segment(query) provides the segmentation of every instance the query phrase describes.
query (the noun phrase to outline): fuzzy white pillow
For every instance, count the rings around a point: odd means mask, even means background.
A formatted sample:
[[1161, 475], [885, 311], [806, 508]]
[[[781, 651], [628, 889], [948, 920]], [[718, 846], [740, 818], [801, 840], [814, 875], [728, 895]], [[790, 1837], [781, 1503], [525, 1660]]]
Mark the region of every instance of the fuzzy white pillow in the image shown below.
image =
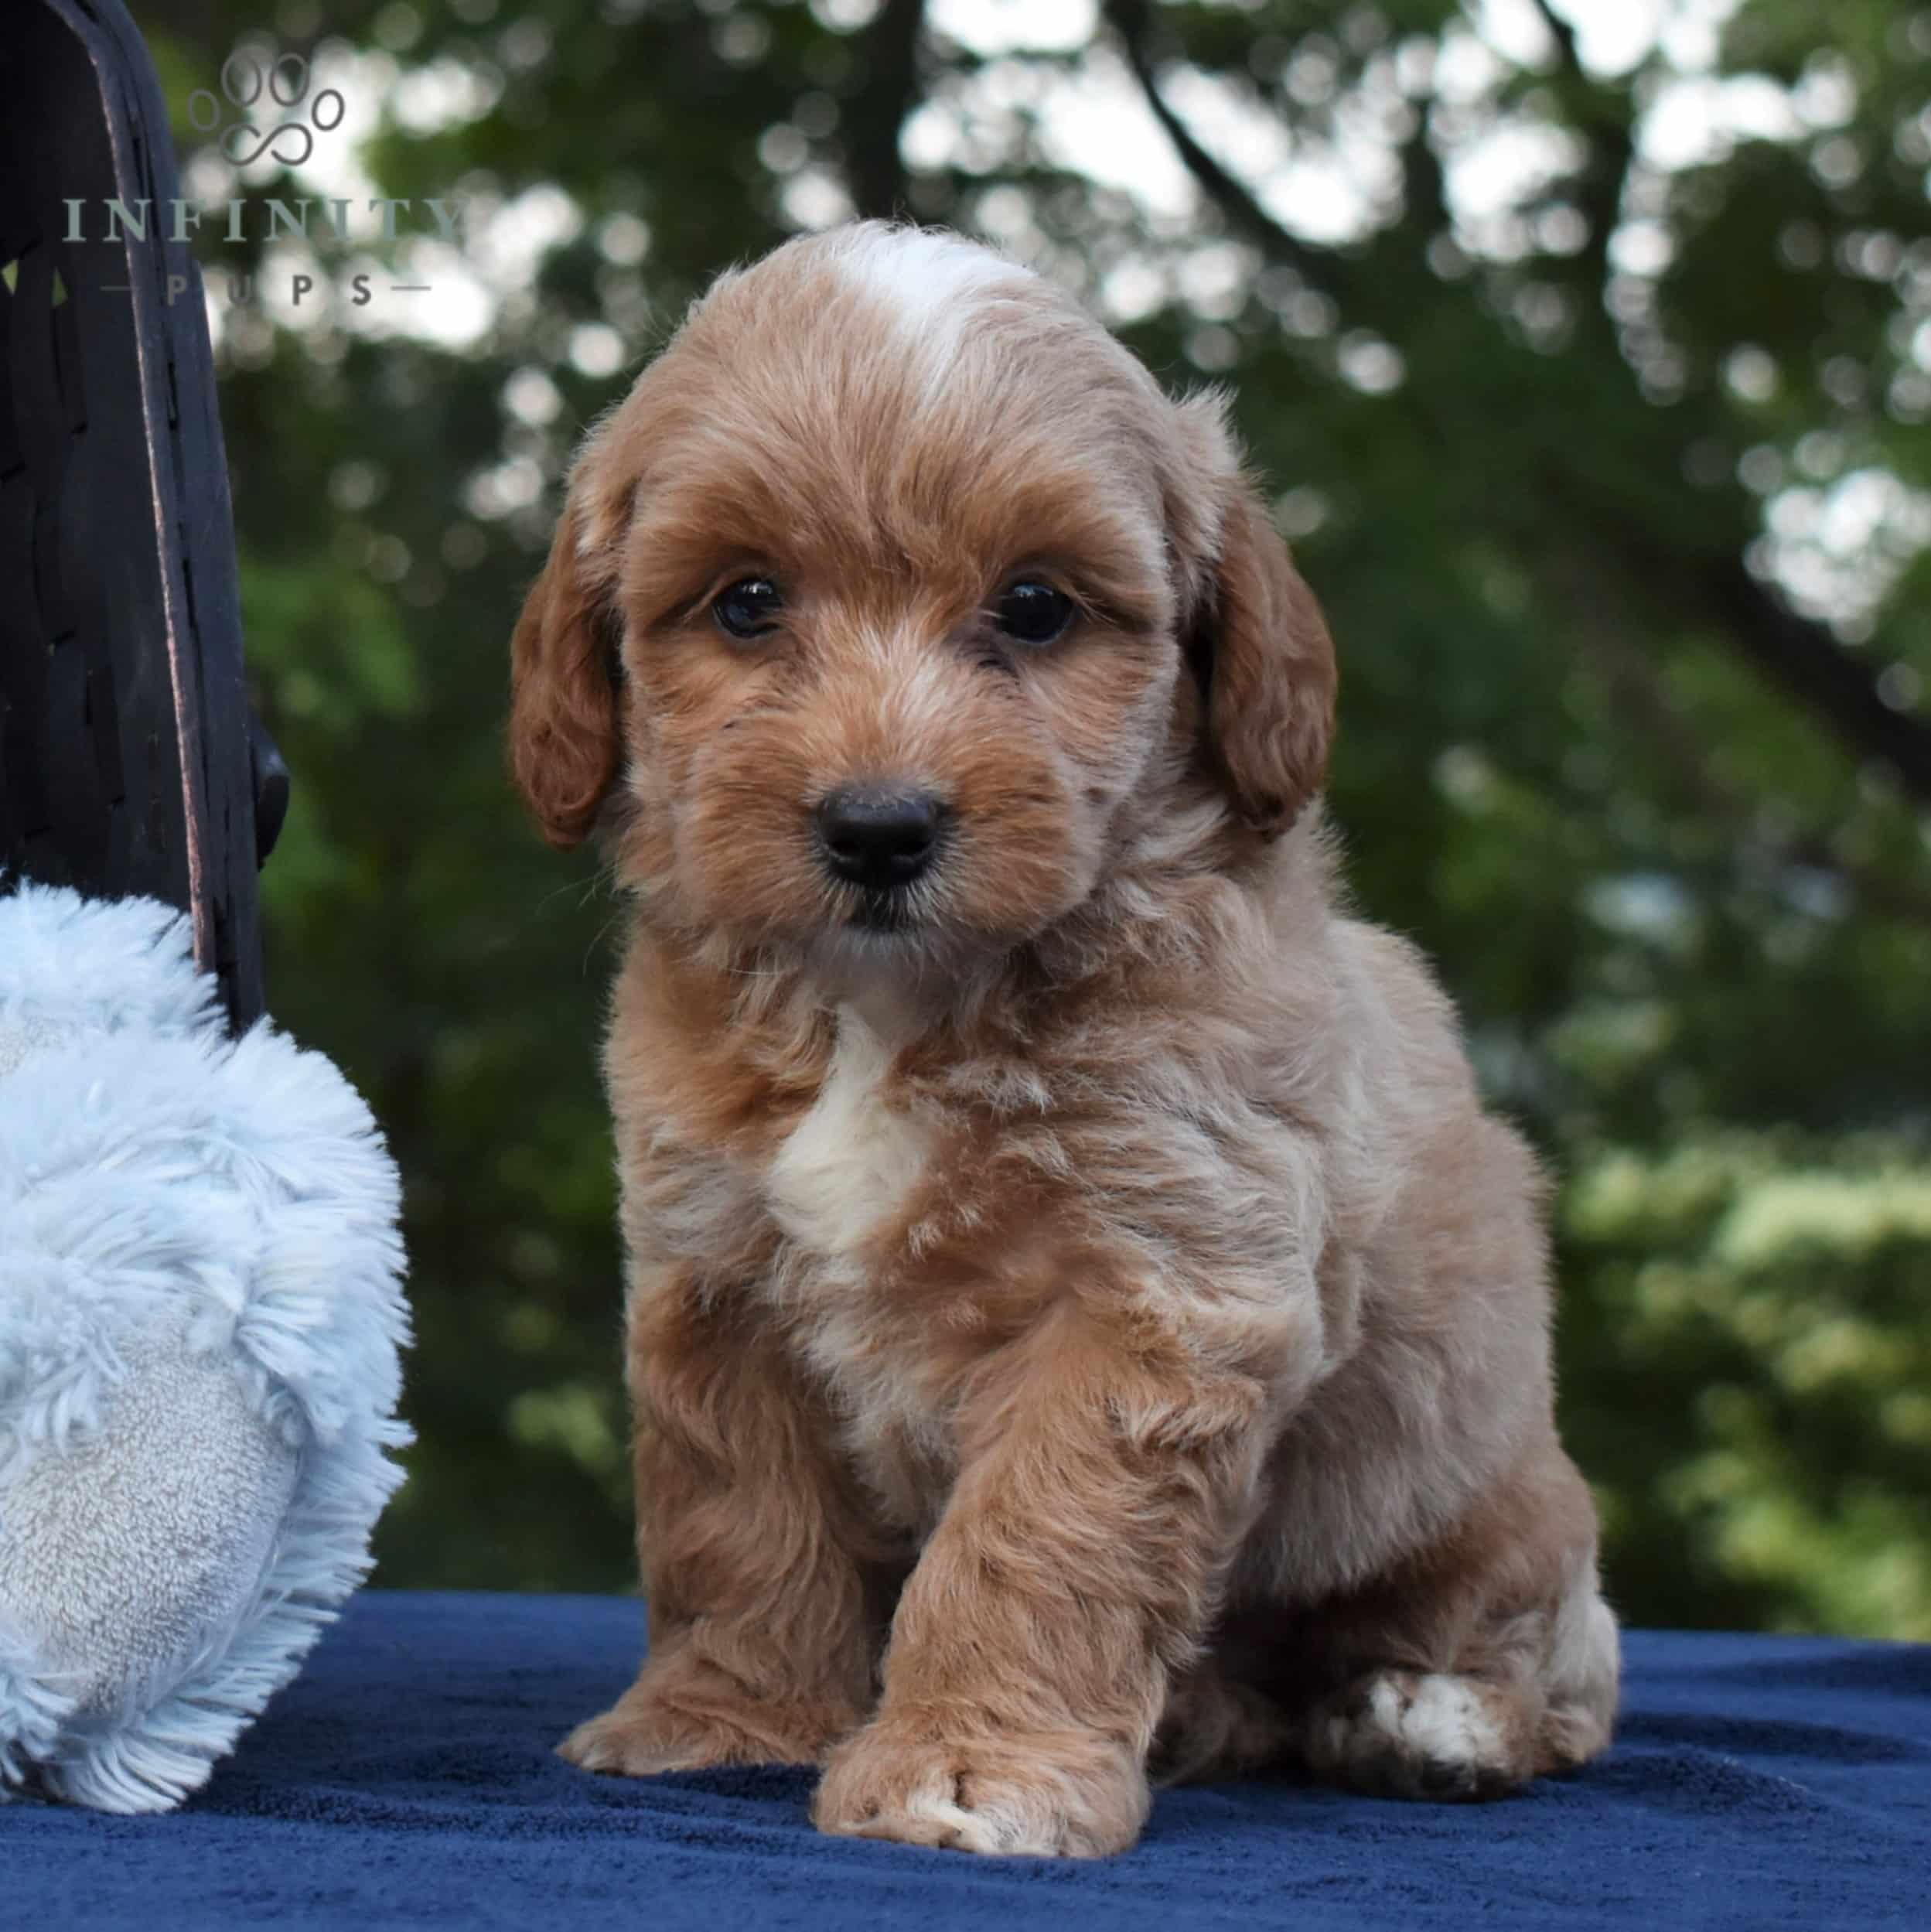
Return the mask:
[[238, 1041], [227, 1036], [213, 981], [195, 971], [186, 920], [154, 901], [87, 902], [72, 892], [25, 885], [0, 900], [0, 1800], [22, 1789], [120, 1812], [166, 1809], [200, 1787], [368, 1571], [370, 1531], [402, 1473], [385, 1453], [410, 1439], [395, 1415], [407, 1332], [396, 1171], [366, 1106], [329, 1062], [259, 1023]]

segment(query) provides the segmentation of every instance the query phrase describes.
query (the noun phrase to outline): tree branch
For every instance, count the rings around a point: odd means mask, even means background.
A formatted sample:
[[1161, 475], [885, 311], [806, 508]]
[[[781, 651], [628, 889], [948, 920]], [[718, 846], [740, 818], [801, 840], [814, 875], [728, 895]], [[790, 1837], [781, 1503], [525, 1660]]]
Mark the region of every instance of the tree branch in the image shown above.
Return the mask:
[[1799, 831], [1766, 839], [1753, 801], [1712, 767], [1701, 738], [1661, 681], [1649, 656], [1629, 642], [1625, 625], [1617, 621], [1590, 622], [1588, 661], [1627, 723], [1654, 746], [1669, 766], [1678, 787], [1704, 818], [1730, 828], [1740, 840], [1758, 838], [1783, 863], [1803, 865], [1841, 879], [1868, 911], [1896, 920], [1931, 928], [1931, 892], [1870, 865], [1842, 858], [1815, 833]]
[[1564, 66], [1574, 73], [1581, 73], [1576, 29], [1571, 23], [1555, 12], [1549, 0], [1532, 0], [1542, 21], [1557, 42]]
[[1133, 73], [1148, 107], [1198, 183], [1229, 224], [1276, 261], [1295, 268], [1329, 293], [1341, 266], [1330, 252], [1302, 241], [1270, 215], [1247, 187], [1226, 169], [1202, 145], [1165, 100], [1157, 84], [1149, 44], [1151, 12], [1148, 0], [1107, 0], [1102, 12], [1117, 35]]
[[1920, 804], [1931, 804], [1931, 722], [1888, 705], [1881, 695], [1875, 667], [1845, 649], [1827, 626], [1802, 616], [1751, 575], [1740, 561], [1726, 560], [1705, 565], [1701, 585], [1706, 606], [1721, 623], [1735, 650], [1766, 679], [1827, 725], [1853, 755], [1877, 759], [1895, 772], [1906, 792]]
[[[1883, 701], [1872, 668], [1845, 650], [1827, 626], [1803, 616], [1749, 575], [1738, 557], [1711, 549], [1696, 555], [1650, 556], [1626, 540], [1622, 548], [1629, 568], [1642, 582], [1691, 574], [1684, 588], [1693, 606], [1713, 622], [1735, 654], [1830, 732], [1854, 756], [1878, 760], [1895, 771], [1909, 794], [1921, 804], [1931, 804], [1931, 722], [1894, 709]], [[1106, 0], [1104, 14], [1118, 36], [1147, 104], [1203, 189], [1228, 221], [1271, 257], [1332, 295], [1349, 278], [1337, 256], [1300, 241], [1270, 216], [1248, 189], [1205, 150], [1163, 99], [1157, 85], [1149, 43], [1151, 10], [1147, 0]], [[1557, 40], [1571, 79], [1593, 86], [1581, 67], [1574, 29], [1544, 0], [1535, 2]], [[1615, 204], [1613, 193], [1592, 210], [1598, 248], [1604, 247]], [[1620, 149], [1626, 161], [1629, 151], [1626, 130]]]
[[899, 146], [902, 128], [919, 92], [918, 51], [923, 27], [925, 0], [885, 0], [866, 40], [866, 77], [850, 108], [850, 131], [844, 145], [851, 193], [859, 216], [890, 219], [904, 213], [907, 179]]

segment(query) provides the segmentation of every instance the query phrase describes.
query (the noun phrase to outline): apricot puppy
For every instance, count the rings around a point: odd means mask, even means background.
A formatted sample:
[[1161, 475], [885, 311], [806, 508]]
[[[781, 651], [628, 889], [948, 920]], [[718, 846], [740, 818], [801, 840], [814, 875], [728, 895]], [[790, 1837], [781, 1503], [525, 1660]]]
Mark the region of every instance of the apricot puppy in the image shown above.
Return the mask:
[[580, 455], [552, 551], [516, 630], [511, 753], [516, 778], [554, 844], [603, 831], [631, 910], [605, 1058], [621, 1165], [637, 1511], [650, 1649], [635, 1685], [562, 1746], [581, 1766], [629, 1774], [768, 1760], [824, 1764], [814, 1815], [822, 1829], [988, 1852], [1100, 1855], [1131, 1845], [1148, 1811], [1148, 1775], [1217, 1778], [1279, 1758], [1390, 1795], [1480, 1797], [1590, 1758], [1608, 1739], [1617, 1690], [1616, 1625], [1598, 1593], [1593, 1507], [1554, 1429], [1540, 1182], [1523, 1144], [1481, 1109], [1448, 1005], [1410, 946], [1343, 913], [1319, 799], [1336, 695], [1330, 640], [1209, 395], [1175, 401], [1066, 295], [993, 252], [947, 234], [864, 224], [796, 241], [717, 282]]

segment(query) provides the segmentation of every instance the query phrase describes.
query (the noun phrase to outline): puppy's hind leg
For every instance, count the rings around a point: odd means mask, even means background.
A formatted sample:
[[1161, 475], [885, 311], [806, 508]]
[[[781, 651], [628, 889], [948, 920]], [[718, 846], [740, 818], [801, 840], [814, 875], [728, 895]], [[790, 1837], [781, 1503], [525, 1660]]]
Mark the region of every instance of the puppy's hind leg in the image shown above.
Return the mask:
[[1439, 1671], [1393, 1666], [1369, 1671], [1314, 1705], [1304, 1723], [1302, 1752], [1312, 1769], [1337, 1781], [1386, 1795], [1448, 1801], [1499, 1797], [1536, 1776], [1574, 1770], [1599, 1754], [1609, 1742], [1618, 1697], [1619, 1646], [1615, 1620], [1599, 1593], [1592, 1557], [1580, 1563], [1554, 1611], [1529, 1613], [1472, 1645], [1472, 1667]]
[[1616, 1626], [1597, 1589], [1594, 1510], [1580, 1476], [1558, 1449], [1503, 1485], [1448, 1538], [1366, 1591], [1315, 1616], [1310, 1650], [1320, 1661], [1327, 1685], [1305, 1712], [1301, 1752], [1317, 1775], [1389, 1796], [1453, 1801], [1498, 1797], [1541, 1773], [1574, 1769], [1605, 1747], [1613, 1722], [1619, 1680]]
[[1316, 1703], [1303, 1722], [1302, 1752], [1308, 1766], [1325, 1778], [1380, 1796], [1452, 1801], [1499, 1797], [1526, 1782], [1536, 1771], [1540, 1700], [1531, 1685], [1518, 1679], [1496, 1683], [1460, 1674], [1390, 1667], [1371, 1671]]

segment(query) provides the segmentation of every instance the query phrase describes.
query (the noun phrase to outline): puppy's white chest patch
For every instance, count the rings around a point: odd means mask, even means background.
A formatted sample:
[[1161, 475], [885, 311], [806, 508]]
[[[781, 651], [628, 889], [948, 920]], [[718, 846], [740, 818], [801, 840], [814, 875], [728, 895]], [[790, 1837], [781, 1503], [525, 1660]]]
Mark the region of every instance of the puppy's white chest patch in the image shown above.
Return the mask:
[[887, 1103], [884, 1089], [893, 1056], [891, 1050], [851, 1008], [840, 1011], [835, 1046], [827, 1075], [814, 1104], [781, 1147], [766, 1176], [766, 1187], [772, 1213], [787, 1237], [827, 1258], [852, 1254], [903, 1208], [927, 1168], [931, 1151], [930, 1132], [923, 1122]]

